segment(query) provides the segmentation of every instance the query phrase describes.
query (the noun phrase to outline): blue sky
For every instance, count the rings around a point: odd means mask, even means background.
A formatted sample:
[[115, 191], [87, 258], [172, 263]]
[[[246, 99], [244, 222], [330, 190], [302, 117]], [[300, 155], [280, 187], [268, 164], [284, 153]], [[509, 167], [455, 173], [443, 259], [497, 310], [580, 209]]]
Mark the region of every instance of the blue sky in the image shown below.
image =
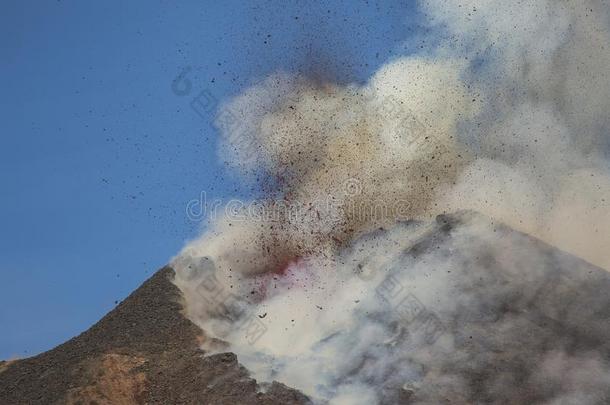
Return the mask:
[[[300, 71], [338, 81], [364, 81], [386, 60], [410, 52], [421, 44], [405, 41], [419, 31], [414, 2], [388, 1], [201, 1], [176, 2], [164, 1], [40, 1], [2, 1], [0, 16], [2, 60], [0, 64], [2, 128], [0, 154], [0, 279], [0, 358], [25, 357], [49, 349], [88, 328], [180, 250], [186, 240], [196, 235], [203, 224], [186, 218], [186, 204], [204, 191], [210, 199], [249, 195], [253, 191], [226, 171], [216, 158], [217, 133], [210, 124], [212, 116], [199, 116], [190, 106], [191, 99], [204, 89], [219, 99], [231, 96], [275, 70]], [[181, 96], [172, 93], [172, 80], [188, 65], [191, 93]]]

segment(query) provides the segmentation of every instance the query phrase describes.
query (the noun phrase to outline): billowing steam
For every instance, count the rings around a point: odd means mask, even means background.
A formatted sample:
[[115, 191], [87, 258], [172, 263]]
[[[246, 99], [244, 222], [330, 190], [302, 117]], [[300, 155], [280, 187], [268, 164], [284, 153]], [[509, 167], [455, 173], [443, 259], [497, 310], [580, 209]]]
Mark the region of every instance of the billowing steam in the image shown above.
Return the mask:
[[277, 270], [290, 261], [311, 253], [332, 252], [333, 248], [361, 233], [385, 223], [393, 223], [397, 217], [409, 218], [424, 214], [441, 186], [451, 184], [467, 161], [455, 140], [456, 126], [460, 119], [473, 117], [475, 108], [468, 98], [468, 88], [458, 79], [465, 64], [456, 62], [435, 62], [417, 58], [396, 61], [379, 71], [366, 87], [344, 87], [309, 82], [305, 79], [279, 74], [248, 90], [226, 107], [247, 127], [244, 131], [225, 133], [224, 157], [246, 176], [264, 175], [277, 180], [281, 188], [273, 200], [261, 203], [261, 211], [274, 213], [274, 221], [256, 220], [251, 213], [244, 213], [250, 221], [221, 220], [211, 232], [186, 248], [185, 254], [213, 257], [221, 273], [251, 274]]
[[[610, 112], [610, 11], [603, 1], [528, 1], [517, 4], [488, 0], [427, 0], [420, 3], [439, 44], [437, 49], [387, 62], [365, 85], [342, 86], [278, 72], [222, 107], [243, 124], [239, 132], [222, 127], [222, 157], [247, 180], [267, 179], [267, 198], [213, 222], [204, 235], [189, 244], [174, 261], [177, 285], [184, 291], [187, 315], [208, 333], [207, 350], [225, 349], [220, 338], [261, 381], [277, 380], [300, 389], [315, 400], [352, 404], [369, 403], [604, 403], [608, 398], [609, 375], [606, 342], [610, 329], [596, 320], [606, 305], [595, 291], [609, 284], [591, 265], [552, 252], [545, 244], [493, 224], [506, 224], [610, 270], [610, 181], [608, 161]], [[494, 219], [466, 213], [430, 221], [439, 213], [474, 210]]]
[[483, 112], [475, 120], [465, 123], [458, 136], [478, 157], [461, 175], [459, 183], [452, 191], [448, 209], [474, 208], [610, 270], [610, 255], [607, 251], [610, 241], [610, 185], [608, 158], [610, 147], [610, 79], [608, 67], [610, 63], [610, 9], [605, 1], [553, 1], [539, 0], [522, 2], [517, 5], [495, 1], [470, 1], [462, 2], [431, 0], [422, 3], [433, 23], [443, 27], [446, 41], [439, 54], [458, 55], [472, 62], [466, 80], [480, 90]]

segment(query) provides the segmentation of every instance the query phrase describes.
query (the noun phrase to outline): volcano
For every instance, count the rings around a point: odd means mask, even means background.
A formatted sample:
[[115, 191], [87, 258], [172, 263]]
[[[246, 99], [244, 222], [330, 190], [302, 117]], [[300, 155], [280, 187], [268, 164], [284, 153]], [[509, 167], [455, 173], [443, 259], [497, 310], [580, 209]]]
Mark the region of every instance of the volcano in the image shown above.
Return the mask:
[[[354, 272], [355, 277], [371, 281], [375, 274], [381, 281], [354, 304], [356, 308], [369, 298], [387, 304], [391, 312], [362, 308], [362, 322], [318, 340], [314, 347], [324, 352], [332, 344], [349, 354], [342, 355], [341, 371], [332, 376], [332, 384], [358, 383], [370, 385], [376, 393], [375, 401], [383, 404], [408, 403], [495, 404], [549, 403], [610, 404], [610, 343], [610, 276], [606, 271], [519, 232], [471, 212], [439, 216], [432, 222], [402, 222], [389, 229], [379, 229], [344, 247], [340, 257]], [[276, 381], [263, 380], [240, 364], [239, 350], [209, 353], [201, 349], [210, 338], [186, 316], [180, 290], [173, 284], [174, 270], [165, 266], [89, 330], [48, 352], [29, 358], [0, 364], [0, 404], [300, 404], [333, 401], [300, 387], [291, 388], [282, 375], [281, 361], [271, 360]], [[365, 341], [364, 323], [391, 331], [388, 340]], [[374, 254], [382, 254], [391, 261], [378, 267], [369, 260]], [[378, 244], [370, 241], [391, 241], [393, 255]], [[262, 322], [273, 322], [274, 313], [259, 315]], [[400, 237], [416, 232], [418, 237], [402, 241]], [[320, 305], [315, 311], [333, 311]], [[354, 252], [364, 250], [364, 255], [354, 256]], [[243, 364], [258, 364], [250, 359]], [[344, 399], [344, 403], [361, 403]]]
[[161, 269], [89, 330], [49, 351], [36, 356], [0, 365], [0, 405], [31, 404], [205, 404], [300, 404], [308, 402], [305, 396], [278, 383], [262, 386], [258, 385], [239, 364], [234, 354], [226, 353], [205, 357], [199, 347], [203, 336], [200, 330], [181, 314], [180, 292], [171, 282], [173, 269], [166, 267]]

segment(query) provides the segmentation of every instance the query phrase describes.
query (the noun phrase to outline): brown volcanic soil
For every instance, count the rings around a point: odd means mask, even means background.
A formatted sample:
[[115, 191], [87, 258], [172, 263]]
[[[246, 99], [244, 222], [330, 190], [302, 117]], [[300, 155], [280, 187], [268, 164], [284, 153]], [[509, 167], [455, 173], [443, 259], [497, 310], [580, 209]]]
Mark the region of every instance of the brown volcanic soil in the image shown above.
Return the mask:
[[111, 405], [134, 404], [298, 404], [310, 403], [306, 396], [279, 383], [261, 387], [238, 362], [234, 353], [226, 353], [205, 357], [199, 346], [203, 337], [201, 331], [182, 315], [179, 290], [169, 281], [174, 271], [165, 266], [89, 330], [52, 350], [31, 358], [10, 362], [0, 362], [0, 405], [31, 404]]

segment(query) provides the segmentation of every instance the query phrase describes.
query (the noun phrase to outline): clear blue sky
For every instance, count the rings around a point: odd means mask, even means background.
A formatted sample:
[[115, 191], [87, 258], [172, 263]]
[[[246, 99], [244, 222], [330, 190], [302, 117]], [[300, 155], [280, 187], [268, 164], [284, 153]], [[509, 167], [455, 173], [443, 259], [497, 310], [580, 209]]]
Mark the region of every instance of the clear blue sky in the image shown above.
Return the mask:
[[[303, 71], [341, 81], [365, 81], [380, 64], [421, 44], [403, 42], [417, 32], [414, 1], [190, 1], [46, 1], [4, 0], [0, 6], [1, 81], [0, 210], [0, 358], [25, 357], [47, 350], [88, 328], [175, 254], [186, 240], [196, 235], [202, 224], [188, 219], [184, 207], [204, 190], [210, 199], [249, 195], [251, 191], [226, 172], [216, 158], [216, 132], [210, 125], [211, 117], [199, 117], [188, 104], [195, 95], [206, 88], [219, 99], [236, 94], [247, 85], [276, 70]], [[171, 92], [172, 81], [185, 66], [191, 66], [192, 92], [181, 97]]]

